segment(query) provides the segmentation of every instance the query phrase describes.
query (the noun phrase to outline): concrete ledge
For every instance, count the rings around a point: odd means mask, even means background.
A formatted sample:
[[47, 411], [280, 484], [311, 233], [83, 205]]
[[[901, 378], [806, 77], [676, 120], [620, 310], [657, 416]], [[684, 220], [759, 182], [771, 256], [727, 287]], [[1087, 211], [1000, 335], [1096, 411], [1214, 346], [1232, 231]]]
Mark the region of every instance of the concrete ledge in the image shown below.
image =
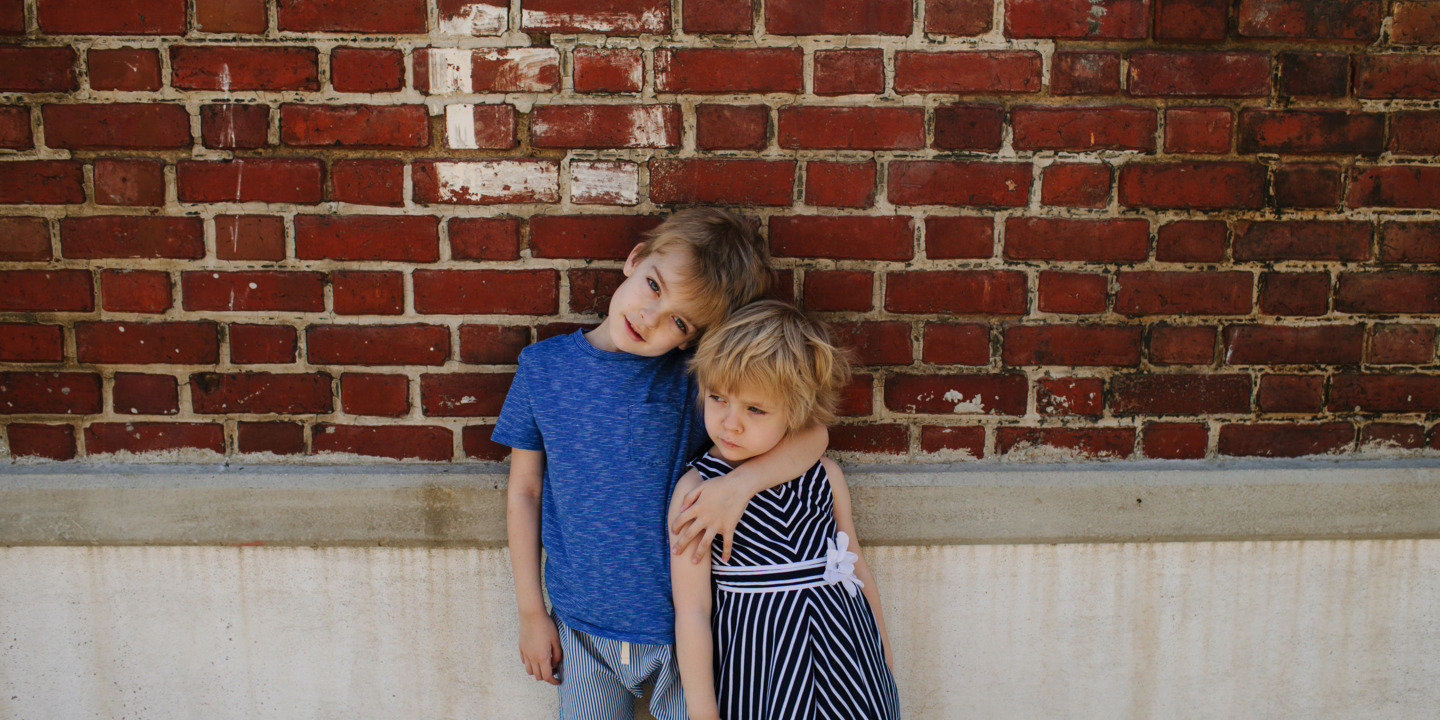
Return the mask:
[[[1083, 465], [855, 465], [847, 471], [856, 499], [858, 529], [867, 546], [1282, 539], [1440, 538], [1440, 460], [1401, 461], [1087, 464]], [[104, 466], [47, 464], [0, 467], [0, 545], [57, 545], [504, 546], [504, 466], [495, 464], [452, 466], [225, 466], [157, 465]]]

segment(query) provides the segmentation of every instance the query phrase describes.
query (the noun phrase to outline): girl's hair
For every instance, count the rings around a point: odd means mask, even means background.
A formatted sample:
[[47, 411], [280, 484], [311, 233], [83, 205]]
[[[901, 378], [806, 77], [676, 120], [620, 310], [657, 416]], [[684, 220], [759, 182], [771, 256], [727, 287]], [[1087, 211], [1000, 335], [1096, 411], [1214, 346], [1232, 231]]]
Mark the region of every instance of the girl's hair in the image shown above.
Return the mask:
[[762, 300], [744, 306], [703, 338], [690, 364], [702, 389], [729, 392], [752, 390], [778, 400], [786, 413], [788, 430], [793, 431], [815, 422], [827, 425], [833, 423], [840, 390], [849, 380], [849, 363], [843, 351], [836, 347], [826, 326], [789, 304], [776, 300]]

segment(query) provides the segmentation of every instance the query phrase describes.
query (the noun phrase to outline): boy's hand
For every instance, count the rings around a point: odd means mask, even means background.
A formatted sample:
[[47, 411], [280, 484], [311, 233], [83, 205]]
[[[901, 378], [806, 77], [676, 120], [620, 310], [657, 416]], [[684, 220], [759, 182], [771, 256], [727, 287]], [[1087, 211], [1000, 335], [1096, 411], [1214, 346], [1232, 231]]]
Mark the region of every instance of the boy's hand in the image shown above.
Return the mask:
[[558, 669], [563, 655], [557, 628], [553, 620], [546, 613], [537, 615], [522, 616], [520, 623], [520, 636], [519, 647], [522, 660], [527, 672], [538, 680], [554, 685], [559, 685]]
[[671, 531], [677, 538], [672, 550], [676, 556], [690, 551], [692, 563], [698, 563], [710, 549], [716, 534], [723, 536], [722, 562], [729, 562], [734, 531], [750, 500], [750, 496], [742, 491], [730, 477], [722, 476], [703, 483], [684, 497], [681, 511], [672, 524]]

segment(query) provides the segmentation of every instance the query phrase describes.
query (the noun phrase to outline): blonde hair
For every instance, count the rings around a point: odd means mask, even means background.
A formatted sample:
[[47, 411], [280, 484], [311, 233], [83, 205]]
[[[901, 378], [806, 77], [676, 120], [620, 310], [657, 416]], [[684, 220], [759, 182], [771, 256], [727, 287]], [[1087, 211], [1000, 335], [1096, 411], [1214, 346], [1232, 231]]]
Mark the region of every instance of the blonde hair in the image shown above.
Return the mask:
[[726, 392], [748, 389], [778, 399], [786, 414], [788, 430], [793, 431], [815, 422], [827, 425], [833, 423], [840, 390], [849, 380], [849, 363], [843, 351], [836, 347], [826, 326], [789, 304], [776, 300], [761, 300], [741, 308], [722, 324], [705, 336], [690, 364], [702, 389]]
[[676, 212], [645, 236], [634, 252], [637, 261], [654, 254], [683, 250], [689, 257], [691, 288], [689, 292], [696, 305], [692, 319], [700, 333], [718, 324], [736, 309], [767, 294], [771, 284], [768, 248], [746, 220], [728, 211], [717, 208], [693, 208]]

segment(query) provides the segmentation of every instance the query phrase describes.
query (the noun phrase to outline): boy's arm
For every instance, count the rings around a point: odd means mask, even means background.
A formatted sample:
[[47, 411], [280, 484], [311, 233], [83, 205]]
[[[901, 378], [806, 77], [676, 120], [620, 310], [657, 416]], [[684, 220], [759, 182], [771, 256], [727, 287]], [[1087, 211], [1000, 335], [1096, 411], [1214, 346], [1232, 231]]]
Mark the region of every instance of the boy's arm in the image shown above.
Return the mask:
[[857, 555], [854, 565], [854, 574], [863, 583], [862, 591], [870, 605], [877, 624], [882, 643], [886, 664], [893, 670], [893, 659], [880, 601], [878, 587], [865, 560], [858, 536], [854, 526], [851, 499], [844, 476], [838, 465], [828, 458], [823, 459], [832, 488], [833, 506], [837, 529], [846, 533], [850, 539], [849, 550]]
[[[671, 562], [671, 580], [675, 611], [676, 654], [690, 720], [718, 720], [718, 707], [714, 688], [713, 643], [711, 624], [712, 601], [710, 583], [711, 563], [708, 551], [701, 563]], [[690, 470], [679, 482], [672, 498], [669, 516], [673, 520], [678, 515], [686, 494], [696, 487], [703, 485], [697, 472]]]
[[556, 625], [547, 612], [544, 604], [540, 565], [541, 549], [540, 531], [541, 497], [545, 459], [543, 451], [512, 449], [507, 498], [507, 531], [520, 625], [520, 655], [528, 673], [537, 679], [557, 686], [560, 682], [555, 672], [563, 657]]
[[816, 422], [805, 428], [789, 434], [771, 450], [746, 462], [727, 475], [706, 481], [686, 495], [682, 504], [683, 511], [671, 523], [673, 553], [679, 556], [689, 550], [693, 564], [709, 556], [709, 549], [715, 535], [723, 535], [722, 561], [729, 561], [734, 530], [751, 498], [758, 493], [801, 475], [822, 457], [828, 445], [828, 429]]

